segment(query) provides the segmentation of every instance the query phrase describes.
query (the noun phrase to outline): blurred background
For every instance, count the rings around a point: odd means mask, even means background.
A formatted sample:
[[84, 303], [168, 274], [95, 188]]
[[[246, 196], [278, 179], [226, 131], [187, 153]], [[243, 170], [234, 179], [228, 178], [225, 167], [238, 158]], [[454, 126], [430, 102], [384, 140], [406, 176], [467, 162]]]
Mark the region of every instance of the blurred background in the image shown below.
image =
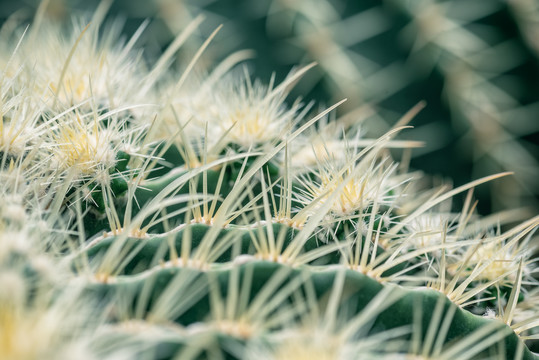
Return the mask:
[[[401, 138], [425, 141], [426, 146], [412, 152], [411, 167], [435, 176], [452, 179], [455, 187], [477, 178], [503, 171], [514, 171], [514, 175], [483, 185], [475, 191], [479, 212], [484, 214], [502, 209], [526, 207], [535, 215], [539, 209], [539, 1], [534, 0], [255, 0], [117, 0], [112, 2], [108, 17], [124, 21], [123, 32], [128, 37], [148, 18], [150, 23], [139, 43], [150, 63], [192, 19], [202, 14], [206, 19], [177, 56], [189, 60], [201, 44], [218, 25], [224, 26], [199, 63], [199, 67], [212, 66], [232, 52], [243, 49], [253, 49], [256, 55], [248, 63], [254, 75], [267, 82], [274, 71], [278, 80], [283, 79], [294, 66], [316, 61], [319, 65], [307, 74], [290, 95], [329, 105], [343, 98], [349, 99], [339, 110], [340, 114], [349, 114], [365, 124], [366, 136], [379, 136], [419, 101], [426, 100], [427, 106], [412, 122], [416, 129], [402, 133]], [[42, 2], [38, 0], [0, 0], [0, 22], [10, 24], [28, 24]], [[47, 17], [60, 21], [69, 19], [71, 15], [92, 12], [101, 0], [49, 0], [43, 8]]]

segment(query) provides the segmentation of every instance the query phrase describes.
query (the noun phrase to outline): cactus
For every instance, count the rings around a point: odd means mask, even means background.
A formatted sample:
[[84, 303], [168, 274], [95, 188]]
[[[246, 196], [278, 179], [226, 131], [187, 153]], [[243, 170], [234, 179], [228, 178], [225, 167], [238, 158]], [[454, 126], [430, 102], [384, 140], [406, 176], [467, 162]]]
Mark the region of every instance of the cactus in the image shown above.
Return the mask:
[[[4, 359], [168, 359], [407, 358], [466, 359], [479, 358], [538, 359], [532, 348], [538, 336], [537, 284], [533, 254], [539, 217], [524, 219], [522, 211], [505, 211], [482, 218], [476, 212], [473, 188], [510, 174], [495, 174], [452, 189], [446, 184], [430, 190], [423, 184], [424, 175], [396, 162], [388, 149], [414, 147], [418, 143], [396, 139], [423, 105], [411, 109], [396, 125], [377, 139], [365, 139], [360, 125], [333, 114], [344, 100], [319, 112], [300, 100], [288, 102], [291, 89], [315, 64], [294, 69], [282, 82], [253, 80], [241, 63], [246, 53], [233, 54], [206, 73], [195, 68], [218, 33], [219, 27], [178, 71], [171, 68], [174, 56], [200, 23], [196, 18], [149, 67], [136, 46], [145, 24], [127, 41], [118, 40], [118, 24], [105, 25], [106, 1], [89, 20], [77, 19], [67, 29], [48, 23], [39, 10], [30, 28], [2, 34], [2, 54], [0, 152], [0, 280], [0, 357]], [[450, 199], [466, 193], [461, 212], [451, 212]]]

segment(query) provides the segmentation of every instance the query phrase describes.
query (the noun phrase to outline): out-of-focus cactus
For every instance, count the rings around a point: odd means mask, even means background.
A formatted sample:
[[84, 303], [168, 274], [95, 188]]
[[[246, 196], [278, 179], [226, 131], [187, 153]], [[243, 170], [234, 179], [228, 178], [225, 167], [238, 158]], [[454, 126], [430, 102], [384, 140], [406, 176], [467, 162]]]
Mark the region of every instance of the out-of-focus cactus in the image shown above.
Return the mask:
[[[536, 182], [539, 154], [536, 144], [538, 135], [537, 120], [537, 47], [534, 41], [539, 15], [537, 4], [529, 0], [462, 1], [454, 0], [419, 1], [389, 0], [384, 2], [370, 1], [264, 0], [255, 2], [223, 0], [203, 3], [189, 0], [129, 1], [118, 0], [111, 4], [111, 11], [128, 17], [127, 32], [132, 34], [145, 17], [153, 18], [144, 39], [147, 49], [154, 52], [169, 43], [191, 20], [203, 15], [207, 19], [182, 47], [187, 50], [175, 55], [184, 61], [219, 24], [224, 24], [219, 46], [208, 49], [205, 57], [197, 62], [197, 67], [209, 69], [213, 59], [221, 59], [232, 51], [247, 48], [254, 50], [257, 56], [253, 58], [258, 74], [285, 73], [292, 64], [305, 64], [315, 61], [319, 64], [293, 92], [295, 96], [307, 94], [330, 103], [346, 97], [349, 101], [338, 110], [342, 113], [349, 112], [369, 125], [363, 129], [377, 136], [387, 130], [403, 111], [425, 98], [429, 106], [415, 121], [417, 129], [410, 133], [411, 138], [425, 141], [426, 148], [413, 151], [412, 166], [429, 172], [453, 178], [459, 185], [492, 172], [513, 171], [515, 176], [487, 185], [476, 194], [481, 201], [478, 207], [482, 213], [513, 207], [528, 206], [538, 210], [538, 190]], [[96, 4], [97, 0], [81, 3], [59, 0], [50, 0], [47, 12], [55, 18], [66, 17], [74, 10], [87, 9]], [[21, 7], [20, 3], [7, 1], [4, 12]]]
[[[195, 17], [152, 64], [147, 66], [137, 44], [146, 23], [130, 39], [120, 40], [104, 20], [108, 3], [103, 2], [89, 21], [79, 18], [64, 27], [48, 23], [44, 2], [30, 27], [2, 33], [1, 123], [0, 132], [0, 358], [5, 359], [159, 359], [408, 358], [465, 359], [480, 358], [535, 359], [538, 320], [536, 266], [533, 254], [539, 217], [527, 218], [521, 210], [507, 211], [479, 217], [472, 193], [477, 186], [506, 177], [508, 173], [487, 176], [455, 188], [445, 185], [429, 189], [422, 184], [423, 175], [394, 160], [389, 149], [410, 149], [418, 142], [395, 139], [423, 105], [416, 106], [379, 138], [365, 138], [359, 124], [333, 114], [343, 101], [318, 112], [301, 100], [286, 102], [294, 86], [315, 64], [296, 68], [283, 80], [255, 81], [241, 63], [250, 54], [237, 52], [204, 71], [194, 69], [218, 34], [218, 27], [177, 71], [170, 69], [177, 52], [202, 21]], [[462, 211], [453, 213], [450, 202], [455, 195], [464, 197]]]

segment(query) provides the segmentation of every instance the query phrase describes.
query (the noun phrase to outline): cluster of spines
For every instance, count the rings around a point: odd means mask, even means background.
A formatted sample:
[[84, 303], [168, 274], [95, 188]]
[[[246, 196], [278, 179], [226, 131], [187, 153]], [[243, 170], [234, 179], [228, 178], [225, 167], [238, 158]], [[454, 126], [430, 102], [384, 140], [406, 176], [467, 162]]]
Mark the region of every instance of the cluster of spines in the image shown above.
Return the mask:
[[[428, 358], [468, 358], [495, 355], [535, 359], [519, 337], [533, 338], [538, 316], [519, 318], [519, 306], [534, 296], [534, 262], [527, 249], [539, 220], [534, 218], [506, 232], [490, 230], [512, 217], [503, 215], [477, 228], [471, 191], [460, 216], [436, 211], [449, 198], [499, 176], [487, 177], [453, 190], [442, 188], [423, 193], [413, 192], [414, 176], [400, 172], [387, 153], [387, 147], [416, 145], [392, 140], [410, 119], [408, 115], [392, 130], [375, 141], [360, 139], [357, 130], [335, 120], [333, 127], [316, 125], [340, 103], [307, 120], [299, 101], [287, 109], [285, 99], [291, 85], [311, 67], [301, 68], [279, 85], [261, 86], [246, 75], [237, 83], [227, 72], [242, 55], [216, 69], [201, 86], [192, 85], [193, 96], [185, 96], [189, 70], [168, 88], [166, 66], [192, 28], [180, 35], [146, 75], [138, 74], [144, 85], [139, 92], [114, 92], [123, 84], [89, 67], [82, 76], [72, 59], [91, 59], [97, 50], [102, 66], [116, 65], [128, 72], [143, 68], [132, 63], [132, 49], [137, 37], [113, 54], [110, 41], [99, 42], [97, 28], [105, 10], [98, 10], [91, 25], [80, 32], [60, 56], [65, 61], [53, 75], [41, 73], [39, 67], [29, 67], [26, 59], [40, 36], [35, 28], [17, 44], [4, 69], [1, 146], [4, 203], [1, 209], [2, 249], [20, 246], [24, 255], [16, 267], [3, 255], [1, 264], [18, 272], [17, 281], [45, 290], [46, 295], [30, 290], [3, 293], [2, 302], [14, 301], [26, 318], [7, 318], [9, 310], [2, 310], [2, 324], [12, 329], [37, 316], [74, 317], [73, 341], [61, 344], [60, 321], [52, 329], [57, 339], [50, 343], [51, 359], [76, 345], [88, 354], [131, 357], [149, 358], [195, 358], [199, 357], [272, 358], [311, 356], [313, 338], [328, 344], [318, 356], [336, 357], [413, 355]], [[3, 338], [5, 357], [22, 356], [23, 343], [7, 330]], [[304, 132], [319, 126], [321, 147], [311, 146]], [[33, 265], [38, 254], [59, 263], [45, 270]], [[303, 144], [315, 163], [296, 157], [296, 143]], [[149, 97], [156, 101], [141, 112], [139, 100]], [[207, 41], [186, 68], [190, 70], [208, 45]], [[28, 135], [16, 130], [19, 123], [30, 125]], [[51, 271], [58, 271], [53, 285], [42, 273], [49, 276]], [[84, 328], [83, 316], [98, 318]], [[485, 319], [470, 312], [492, 315], [498, 319]], [[79, 304], [85, 311], [75, 314], [73, 308]], [[72, 302], [64, 307], [63, 297]], [[163, 84], [163, 93], [154, 88]]]

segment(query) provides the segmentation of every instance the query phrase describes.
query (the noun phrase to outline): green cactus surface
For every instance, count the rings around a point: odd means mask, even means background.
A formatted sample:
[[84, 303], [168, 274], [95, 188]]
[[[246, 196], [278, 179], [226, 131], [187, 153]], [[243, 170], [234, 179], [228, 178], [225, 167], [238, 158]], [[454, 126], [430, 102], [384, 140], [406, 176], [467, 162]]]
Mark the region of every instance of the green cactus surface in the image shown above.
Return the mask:
[[[431, 181], [427, 175], [409, 168], [405, 155], [419, 143], [398, 138], [425, 104], [419, 103], [379, 138], [365, 138], [361, 121], [351, 116], [337, 117], [336, 110], [346, 99], [320, 110], [306, 99], [294, 99], [289, 93], [317, 64], [294, 68], [281, 83], [276, 76], [259, 81], [244, 63], [248, 56], [242, 50], [209, 67], [197, 66], [220, 38], [219, 27], [195, 49], [183, 46], [204, 22], [200, 17], [187, 24], [163, 52], [153, 60], [137, 45], [148, 24], [144, 22], [130, 39], [121, 37], [121, 21], [105, 21], [110, 2], [105, 1], [89, 16], [74, 17], [69, 24], [57, 24], [46, 17], [48, 2], [43, 1], [29, 27], [13, 15], [0, 31], [0, 162], [0, 360], [56, 359], [432, 359], [539, 359], [536, 341], [539, 337], [539, 292], [535, 252], [539, 219], [518, 208], [482, 216], [477, 213], [474, 189], [512, 173], [493, 174], [458, 187]], [[464, 206], [456, 212], [451, 200], [458, 197]]]

